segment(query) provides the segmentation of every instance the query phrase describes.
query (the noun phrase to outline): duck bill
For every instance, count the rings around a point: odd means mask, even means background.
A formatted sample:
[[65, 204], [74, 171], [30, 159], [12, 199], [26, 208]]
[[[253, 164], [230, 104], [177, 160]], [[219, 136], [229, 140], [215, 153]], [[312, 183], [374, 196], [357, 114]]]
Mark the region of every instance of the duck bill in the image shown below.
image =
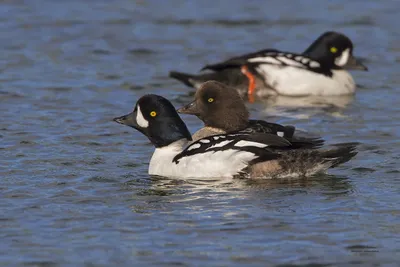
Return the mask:
[[114, 121], [120, 124], [128, 126], [135, 128], [138, 128], [139, 126], [136, 121], [136, 112], [131, 112], [129, 114], [114, 118], [113, 121]]
[[136, 120], [137, 116], [137, 111], [136, 111], [129, 113], [129, 114], [114, 118], [113, 121], [117, 122], [117, 123], [131, 127], [137, 130], [147, 136], [147, 128], [144, 128], [139, 125], [138, 124]]
[[126, 115], [121, 116], [119, 117], [113, 118], [113, 121], [117, 122], [117, 123], [131, 127], [140, 131], [142, 133], [144, 128], [140, 126], [137, 122], [136, 117], [137, 119], [137, 112], [136, 110]]
[[196, 101], [194, 101], [178, 109], [177, 110], [178, 113], [185, 114], [196, 115], [196, 116], [200, 114], [197, 106]]
[[368, 71], [368, 68], [360, 62], [360, 60], [355, 58], [354, 56], [350, 56], [349, 60], [347, 62], [343, 67], [344, 69], [353, 70], [357, 70]]

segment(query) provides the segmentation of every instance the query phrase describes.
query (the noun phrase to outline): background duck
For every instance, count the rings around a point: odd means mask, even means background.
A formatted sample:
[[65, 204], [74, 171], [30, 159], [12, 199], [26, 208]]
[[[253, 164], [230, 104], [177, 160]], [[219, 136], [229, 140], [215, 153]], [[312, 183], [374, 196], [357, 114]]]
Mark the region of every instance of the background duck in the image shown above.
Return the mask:
[[300, 54], [272, 49], [268, 49], [231, 58], [225, 61], [214, 64], [207, 65], [201, 70], [209, 70], [213, 72], [194, 75], [175, 71], [171, 71], [169, 75], [189, 86], [199, 88], [204, 81], [215, 80], [236, 88], [242, 96], [248, 95], [251, 100], [255, 95], [259, 96], [274, 95], [299, 96], [316, 95], [320, 96], [353, 94], [356, 88], [355, 83], [351, 75], [347, 70], [366, 70], [368, 69], [353, 56], [353, 43], [346, 35], [336, 32], [325, 32], [307, 48], [304, 52]]

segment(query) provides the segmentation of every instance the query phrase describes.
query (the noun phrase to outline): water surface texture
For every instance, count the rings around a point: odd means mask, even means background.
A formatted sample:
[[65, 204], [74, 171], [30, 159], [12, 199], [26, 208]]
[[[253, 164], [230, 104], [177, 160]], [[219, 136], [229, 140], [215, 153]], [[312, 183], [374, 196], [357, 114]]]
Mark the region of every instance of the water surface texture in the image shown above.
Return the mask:
[[[399, 88], [400, 82], [400, 38], [399, 23], [400, 5], [398, 1], [310, 1], [238, 1], [158, 1], [108, 0], [86, 1], [5, 0], [0, 3], [0, 246], [0, 266], [140, 266], [294, 266], [398, 266], [400, 262], [399, 160], [400, 156]], [[153, 148], [145, 137], [132, 129], [112, 122], [112, 118], [129, 112], [138, 98], [147, 93], [161, 94], [178, 106], [192, 99], [193, 90], [167, 77], [171, 69], [195, 73], [205, 64], [268, 47], [300, 52], [326, 30], [340, 31], [351, 37], [355, 45], [355, 54], [363, 59], [370, 72], [352, 72], [359, 88], [355, 96], [314, 100], [270, 99], [249, 105], [253, 117], [296, 126], [326, 137], [327, 143], [361, 141], [358, 157], [325, 175], [289, 182], [251, 182], [243, 180], [187, 181], [148, 176], [147, 167]], [[192, 132], [202, 125], [195, 117], [183, 116]]]

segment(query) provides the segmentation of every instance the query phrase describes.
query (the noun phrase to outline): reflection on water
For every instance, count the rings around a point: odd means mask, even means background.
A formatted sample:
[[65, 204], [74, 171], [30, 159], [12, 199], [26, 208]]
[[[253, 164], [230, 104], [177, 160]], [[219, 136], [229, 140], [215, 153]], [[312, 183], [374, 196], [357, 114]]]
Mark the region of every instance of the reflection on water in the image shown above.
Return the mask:
[[[353, 191], [351, 182], [348, 177], [326, 174], [319, 174], [305, 179], [275, 180], [261, 180], [233, 179], [219, 180], [221, 179], [197, 180], [191, 179], [185, 180], [154, 176], [152, 177], [148, 187], [142, 189], [136, 194], [142, 196], [178, 196], [178, 201], [192, 201], [206, 193], [218, 195], [222, 193], [230, 193], [235, 192], [235, 197], [248, 197], [249, 194], [267, 194], [273, 198], [275, 194], [281, 195], [294, 195], [300, 192], [318, 192], [323, 195], [330, 195], [334, 196], [345, 195]], [[126, 185], [133, 184], [137, 184], [136, 179], [125, 183]]]
[[222, 179], [211, 179], [203, 180], [188, 179], [186, 180], [182, 179], [153, 176], [151, 180], [151, 188], [154, 190], [161, 190], [162, 192], [166, 192], [170, 190], [179, 190], [179, 188], [190, 189], [191, 191], [212, 190], [246, 190], [250, 188], [257, 188], [267, 190], [281, 188], [302, 187], [306, 188], [317, 187], [325, 187], [331, 191], [339, 190], [343, 193], [343, 190], [351, 190], [351, 184], [348, 177], [325, 174], [319, 174], [314, 176], [303, 179], [281, 179], [277, 180], [271, 179], [262, 180], [262, 179], [253, 180], [237, 178]]
[[303, 118], [308, 118], [315, 115], [320, 113], [329, 114], [332, 116], [342, 116], [342, 112], [346, 109], [347, 106], [351, 104], [354, 99], [354, 95], [346, 95], [342, 96], [312, 96], [300, 97], [278, 96], [273, 96], [266, 98], [258, 100], [265, 106], [264, 110], [266, 114], [272, 115], [279, 116]]

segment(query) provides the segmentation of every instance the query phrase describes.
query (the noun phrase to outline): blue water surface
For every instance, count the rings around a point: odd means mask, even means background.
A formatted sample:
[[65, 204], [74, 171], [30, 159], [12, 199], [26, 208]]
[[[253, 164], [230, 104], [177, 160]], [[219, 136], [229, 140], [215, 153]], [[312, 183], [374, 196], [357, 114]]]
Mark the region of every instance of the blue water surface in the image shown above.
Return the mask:
[[[189, 1], [98, 0], [94, 1], [8, 0], [0, 2], [0, 266], [157, 266], [398, 266], [400, 262], [400, 211], [399, 207], [400, 111], [400, 33], [398, 25], [400, 10], [399, 1], [338, 0], [334, 1], [259, 1], [255, 0]], [[361, 143], [357, 157], [327, 174], [290, 182], [278, 181], [215, 180], [210, 181], [180, 180], [149, 176], [146, 171], [153, 148], [145, 137], [132, 129], [113, 123], [112, 118], [129, 112], [139, 97], [150, 92], [168, 97], [177, 107], [193, 99], [193, 90], [167, 76], [170, 69], [196, 73], [204, 65], [245, 53], [267, 48], [301, 52], [322, 33], [329, 30], [339, 31], [349, 36], [355, 44], [354, 52], [369, 68], [369, 72], [351, 72], [360, 88], [354, 97], [329, 98], [321, 102], [287, 99], [270, 99], [249, 105], [253, 117], [288, 124], [323, 136], [328, 143], [357, 141]], [[195, 117], [183, 116], [192, 132], [200, 128], [202, 123]]]

